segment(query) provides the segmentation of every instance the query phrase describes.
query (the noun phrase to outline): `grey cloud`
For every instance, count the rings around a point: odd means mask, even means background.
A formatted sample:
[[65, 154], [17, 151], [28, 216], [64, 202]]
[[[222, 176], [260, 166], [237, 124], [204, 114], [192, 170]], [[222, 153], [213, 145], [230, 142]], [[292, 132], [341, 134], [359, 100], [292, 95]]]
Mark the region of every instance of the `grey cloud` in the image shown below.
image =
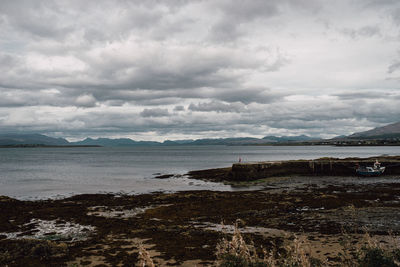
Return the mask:
[[365, 26], [357, 29], [347, 28], [341, 30], [342, 33], [354, 39], [356, 39], [362, 37], [366, 37], [381, 36], [381, 32], [380, 28], [376, 25], [372, 25], [368, 26]]
[[211, 28], [209, 35], [210, 39], [217, 42], [228, 42], [233, 41], [246, 34], [246, 29], [242, 28], [245, 25], [259, 20], [264, 21], [278, 16], [286, 9], [294, 10], [297, 12], [305, 10], [312, 14], [318, 11], [321, 5], [319, 1], [309, 0], [310, 1], [300, 0], [284, 0], [280, 1], [266, 0], [242, 1], [238, 0], [233, 1], [227, 0], [213, 2], [212, 6], [215, 7], [223, 14]]
[[159, 117], [168, 116], [169, 114], [169, 113], [168, 109], [157, 108], [154, 108], [150, 109], [145, 109], [139, 114], [143, 117]]
[[181, 99], [215, 99], [229, 103], [236, 102], [240, 102], [245, 104], [254, 103], [271, 103], [279, 100], [286, 94], [278, 91], [275, 92], [268, 88], [245, 88], [247, 87], [233, 89], [229, 88], [213, 88], [205, 87], [203, 88], [199, 88], [195, 90], [180, 89], [170, 90], [136, 90], [128, 91], [124, 90], [119, 92], [110, 92], [105, 96], [102, 97], [106, 99], [112, 98], [135, 102], [138, 103], [143, 103], [151, 105], [156, 104], [172, 104], [179, 101]]
[[221, 1], [217, 2], [216, 7], [224, 14], [217, 23], [212, 26], [210, 33], [210, 39], [218, 42], [233, 41], [243, 34], [244, 30], [240, 29], [241, 24], [250, 22], [259, 18], [267, 19], [278, 14], [278, 2], [258, 0], [248, 2], [238, 1]]
[[235, 40], [241, 36], [246, 32], [238, 26], [236, 26], [231, 22], [233, 21], [226, 20], [222, 20], [212, 26], [210, 34], [210, 39], [217, 42], [225, 42]]
[[[333, 135], [352, 132], [357, 127], [368, 125], [374, 126], [394, 120], [400, 116], [400, 112], [396, 100], [387, 100], [377, 104], [360, 103], [360, 101], [348, 101], [344, 104], [330, 101], [323, 102], [315, 101], [311, 103], [295, 103], [284, 100], [278, 103], [250, 105], [246, 113], [227, 112], [211, 113], [211, 109], [191, 114], [184, 112], [170, 116], [168, 109], [144, 109], [141, 114], [126, 111], [122, 113], [118, 110], [93, 108], [87, 111], [81, 110], [78, 114], [72, 115], [61, 111], [56, 115], [51, 113], [49, 119], [34, 117], [35, 113], [25, 112], [26, 121], [23, 126], [15, 125], [12, 127], [23, 127], [37, 129], [46, 129], [56, 131], [63, 131], [78, 134], [83, 132], [94, 135], [118, 133], [144, 133], [151, 130], [163, 135], [174, 133], [207, 135], [208, 132], [235, 133], [245, 132], [254, 135], [264, 134], [265, 129], [272, 129], [276, 132], [297, 133], [329, 134]], [[57, 127], [47, 122], [56, 116], [58, 117], [60, 122]], [[18, 122], [11, 119], [7, 119], [7, 127], [13, 126], [9, 124]], [[305, 105], [305, 108], [299, 108], [295, 105]], [[4, 115], [0, 108], [0, 119]], [[40, 112], [40, 107], [35, 109]], [[370, 121], [364, 119], [370, 117]]]
[[[5, 87], [27, 88], [27, 90], [38, 90], [48, 87], [66, 88], [69, 94], [76, 91], [75, 96], [70, 96], [77, 98], [83, 93], [75, 88], [86, 90], [86, 94], [92, 94], [96, 99], [104, 101], [120, 101], [119, 94], [114, 91], [125, 90], [131, 91], [141, 89], [156, 90], [166, 90], [169, 100], [145, 99], [146, 103], [160, 104], [171, 103], [181, 96], [174, 95], [174, 91], [217, 87], [234, 88], [242, 88], [243, 70], [251, 70], [255, 68], [259, 68], [269, 71], [276, 71], [285, 61], [278, 59], [269, 63], [265, 59], [251, 56], [252, 49], [241, 49], [199, 45], [181, 46], [174, 45], [170, 47], [161, 45], [154, 42], [144, 43], [138, 46], [121, 47], [133, 51], [137, 50], [138, 56], [130, 58], [120, 52], [120, 46], [113, 49], [101, 51], [97, 54], [90, 55], [90, 46], [88, 52], [77, 50], [68, 56], [72, 59], [78, 59], [88, 67], [84, 69], [55, 69], [47, 70], [31, 68], [27, 65], [26, 58], [22, 58], [18, 65], [14, 64], [14, 68], [8, 68], [14, 72], [0, 82]], [[89, 39], [101, 39], [100, 30], [92, 27], [83, 28], [84, 35], [90, 34]], [[222, 100], [231, 101], [223, 94], [216, 93], [217, 98], [220, 94]], [[54, 7], [53, 13], [59, 12], [60, 6]], [[176, 62], [175, 66], [170, 67], [170, 62]], [[192, 94], [196, 97], [196, 93], [188, 93], [188, 98]], [[87, 11], [88, 7], [86, 3], [83, 9]], [[67, 3], [66, 8], [72, 8]], [[19, 74], [23, 74], [23, 78], [21, 79]], [[244, 102], [250, 102], [244, 98]], [[9, 13], [14, 13], [7, 9]], [[269, 57], [268, 53], [264, 56]]]
[[340, 98], [338, 99], [345, 100], [352, 100], [357, 99], [361, 101], [361, 100], [366, 99], [374, 99], [376, 100], [388, 98], [394, 99], [398, 99], [400, 97], [400, 93], [396, 92], [388, 91], [376, 90], [358, 91], [354, 91], [354, 90], [350, 92], [345, 92], [334, 94], [332, 95]]
[[398, 7], [394, 9], [393, 8], [391, 15], [392, 18], [394, 22], [398, 25], [400, 24], [400, 8]]
[[67, 33], [73, 30], [72, 21], [64, 20], [59, 20], [58, 16], [61, 12], [60, 7], [53, 2], [47, 1], [37, 1], [33, 2], [29, 1], [15, 0], [17, 1], [2, 1], [0, 5], [0, 13], [3, 15], [5, 23], [9, 26], [25, 33], [31, 34], [35, 37], [62, 37]]
[[[260, 135], [266, 133], [282, 133], [343, 134], [366, 126], [374, 126], [398, 120], [400, 113], [397, 103], [399, 85], [395, 78], [385, 80], [387, 73], [395, 74], [399, 67], [397, 50], [398, 46], [399, 1], [343, 1], [336, 3], [309, 0], [203, 1], [126, 1], [122, 0], [112, 1], [53, 1], [49, 0], [33, 1], [0, 1], [0, 93], [0, 129], [63, 133], [68, 136], [137, 134], [145, 136], [150, 131], [163, 135], [174, 134], [203, 136]], [[325, 18], [330, 28], [321, 25], [321, 18]], [[349, 38], [343, 38], [343, 33], [333, 29], [343, 29]], [[386, 22], [388, 17], [393, 20], [392, 24]], [[388, 62], [392, 59], [392, 64], [387, 70]]]
[[398, 4], [398, 1], [396, 0], [368, 0], [366, 1], [360, 1], [362, 2], [367, 6], [379, 7], [390, 6]]
[[42, 90], [36, 91], [28, 91], [21, 89], [15, 89], [5, 88], [0, 87], [1, 96], [0, 101], [0, 107], [15, 107], [38, 106], [64, 106], [75, 105], [75, 101], [74, 97], [69, 97], [61, 93], [57, 90], [53, 89]]
[[5, 71], [13, 69], [19, 62], [18, 57], [9, 54], [1, 53], [0, 56], [0, 67], [2, 71]]
[[144, 49], [143, 54], [138, 54], [136, 58], [122, 58], [119, 52], [103, 53], [101, 62], [94, 62], [90, 64], [94, 77], [99, 77], [94, 82], [99, 87], [155, 89], [192, 88], [211, 86], [231, 86], [239, 82], [240, 75], [236, 74], [225, 74], [223, 70], [236, 69], [244, 69], [264, 66], [264, 62], [253, 61], [241, 58], [242, 55], [240, 51], [222, 48], [204, 47], [174, 47], [170, 49], [150, 43], [153, 48], [137, 47], [132, 47], [132, 52], [135, 49], [141, 49], [135, 53], [139, 53]]
[[397, 62], [393, 63], [393, 64], [389, 66], [388, 71], [389, 75], [390, 74], [396, 71], [400, 68], [400, 62]]
[[176, 106], [174, 107], [174, 111], [184, 111], [185, 109], [185, 107], [181, 105]]
[[78, 106], [85, 107], [94, 107], [96, 104], [96, 100], [92, 94], [84, 94], [77, 97], [75, 102]]
[[[121, 38], [133, 29], [147, 28], [161, 21], [164, 14], [161, 8], [155, 8], [151, 5], [147, 5], [140, 1], [117, 1], [113, 2], [98, 0], [100, 1], [37, 1], [33, 2], [20, 0], [14, 1], [3, 1], [0, 5], [0, 11], [3, 15], [7, 24], [11, 27], [40, 38], [58, 38], [65, 39], [68, 34], [82, 30], [76, 25], [83, 22], [81, 12], [85, 14], [84, 18], [90, 22], [90, 25], [94, 25], [101, 26], [97, 29], [89, 26], [83, 29], [85, 39], [88, 41], [101, 40], [106, 41]], [[113, 31], [103, 31], [104, 28], [109, 29], [110, 27]]]
[[206, 112], [214, 111], [217, 112], [234, 112], [238, 113], [247, 111], [245, 105], [240, 102], [238, 102], [227, 104], [221, 102], [213, 101], [211, 102], [206, 102], [195, 104], [191, 103], [189, 106], [189, 110], [195, 111]]
[[125, 104], [127, 102], [123, 100], [105, 100], [104, 103], [105, 104], [108, 106], [121, 106]]
[[282, 98], [286, 94], [279, 92], [273, 92], [268, 88], [255, 88], [249, 87], [251, 88], [239, 88], [233, 92], [229, 89], [222, 89], [218, 90], [214, 93], [214, 97], [221, 100], [228, 102], [241, 102], [245, 104], [254, 103], [252, 102], [261, 103], [269, 103], [277, 101]]
[[275, 1], [256, 0], [248, 2], [244, 2], [239, 0], [233, 1], [221, 1], [217, 4], [221, 10], [225, 15], [230, 17], [235, 18], [240, 21], [250, 21], [256, 19], [260, 17], [263, 18], [267, 18], [278, 14], [279, 10], [278, 5], [280, 4]]
[[365, 26], [359, 29], [358, 29], [357, 33], [360, 35], [364, 36], [368, 36], [368, 37], [376, 35], [381, 35], [381, 32], [379, 27], [375, 25], [376, 26]]
[[359, 1], [367, 8], [379, 9], [383, 9], [386, 11], [386, 15], [387, 15], [392, 19], [395, 24], [400, 25], [400, 6], [399, 1], [395, 0], [370, 0], [366, 1]]

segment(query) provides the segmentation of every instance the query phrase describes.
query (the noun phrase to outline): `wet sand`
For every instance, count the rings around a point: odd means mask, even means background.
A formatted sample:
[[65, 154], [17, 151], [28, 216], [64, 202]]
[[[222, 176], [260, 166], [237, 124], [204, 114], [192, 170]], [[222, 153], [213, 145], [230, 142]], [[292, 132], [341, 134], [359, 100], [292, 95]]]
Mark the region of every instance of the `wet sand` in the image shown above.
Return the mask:
[[104, 194], [80, 195], [64, 199], [39, 201], [22, 201], [0, 196], [0, 265], [19, 266], [69, 266], [73, 265], [96, 266], [134, 266], [138, 259], [138, 244], [143, 243], [153, 257], [155, 262], [160, 266], [175, 265], [190, 266], [194, 264], [200, 265], [210, 265], [215, 259], [215, 247], [222, 237], [229, 235], [232, 231], [232, 225], [239, 219], [244, 222], [241, 226], [241, 231], [247, 240], [252, 240], [256, 246], [270, 249], [274, 246], [281, 248], [293, 239], [294, 235], [306, 239], [313, 256], [334, 264], [338, 259], [337, 255], [341, 248], [339, 244], [344, 238], [343, 231], [351, 238], [354, 246], [361, 245], [364, 228], [384, 241], [389, 239], [389, 230], [396, 236], [400, 233], [400, 179], [394, 175], [374, 178], [342, 177], [306, 177], [288, 176], [255, 181], [251, 182], [263, 188], [259, 190], [230, 192], [195, 191], [172, 193], [158, 193], [133, 196]]

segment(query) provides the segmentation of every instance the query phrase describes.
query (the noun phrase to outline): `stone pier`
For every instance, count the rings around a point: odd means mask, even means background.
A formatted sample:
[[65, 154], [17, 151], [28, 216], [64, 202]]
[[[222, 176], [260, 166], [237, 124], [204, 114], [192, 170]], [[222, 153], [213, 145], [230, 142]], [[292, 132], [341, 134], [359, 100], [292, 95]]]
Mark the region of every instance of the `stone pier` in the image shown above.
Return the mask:
[[360, 158], [348, 158], [344, 159], [330, 158], [323, 158], [312, 160], [300, 160], [278, 161], [239, 163], [233, 163], [229, 179], [237, 181], [247, 181], [276, 176], [295, 175], [345, 176], [356, 176], [356, 165], [372, 166], [376, 159], [380, 162], [382, 167], [387, 167], [383, 175], [400, 175], [400, 156], [395, 157], [382, 157]]

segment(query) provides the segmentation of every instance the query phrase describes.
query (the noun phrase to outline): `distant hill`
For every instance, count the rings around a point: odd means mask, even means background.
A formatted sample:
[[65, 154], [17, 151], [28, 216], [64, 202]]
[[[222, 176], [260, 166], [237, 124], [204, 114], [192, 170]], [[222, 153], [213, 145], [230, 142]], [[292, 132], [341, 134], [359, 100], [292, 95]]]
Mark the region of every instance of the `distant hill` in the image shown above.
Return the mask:
[[265, 141], [272, 142], [298, 142], [314, 140], [318, 140], [319, 138], [312, 137], [305, 135], [299, 135], [297, 136], [284, 136], [280, 137], [272, 136], [267, 136], [263, 137], [264, 142]]
[[111, 147], [132, 146], [144, 146], [155, 145], [159, 145], [162, 143], [150, 141], [135, 141], [131, 139], [127, 138], [114, 139], [106, 138], [99, 138], [97, 139], [87, 138], [83, 140], [76, 142], [72, 142], [69, 144], [76, 145], [95, 145]]
[[295, 136], [284, 136], [280, 137], [272, 136], [267, 136], [261, 139], [259, 138], [248, 137], [228, 138], [202, 139], [172, 140], [167, 140], [163, 142], [147, 141], [137, 141], [127, 138], [112, 139], [110, 138], [99, 138], [95, 139], [91, 138], [87, 138], [83, 140], [75, 142], [69, 142], [65, 139], [61, 138], [54, 138], [39, 134], [0, 134], [0, 146], [21, 145], [34, 145], [57, 146], [94, 146], [117, 147], [140, 146], [165, 146], [178, 145], [182, 146], [187, 145], [199, 146], [204, 145], [259, 145], [266, 144], [303, 142], [317, 139], [305, 135]]
[[355, 139], [389, 139], [400, 138], [400, 122], [395, 123], [391, 124], [381, 127], [378, 127], [371, 130], [366, 131], [352, 134], [353, 135], [348, 136], [348, 138]]
[[0, 134], [0, 145], [4, 146], [13, 145], [24, 145], [31, 144], [39, 145], [60, 146], [69, 145], [69, 143], [66, 139], [62, 138], [54, 138], [39, 134], [20, 134], [16, 133], [12, 134], [8, 134]]
[[248, 137], [243, 137], [239, 138], [231, 138], [211, 139], [201, 139], [195, 140], [191, 143], [188, 144], [195, 145], [242, 145], [259, 144], [264, 143], [266, 142], [261, 139]]
[[92, 145], [109, 146], [107, 147], [116, 146], [161, 146], [184, 145], [192, 145], [196, 146], [203, 145], [255, 145], [271, 143], [298, 142], [312, 140], [317, 139], [304, 135], [298, 136], [285, 136], [281, 137], [271, 136], [265, 137], [262, 139], [250, 137], [226, 138], [204, 139], [200, 139], [192, 140], [194, 139], [180, 140], [167, 140], [163, 142], [147, 141], [137, 141], [127, 138], [114, 139], [106, 138], [99, 138], [97, 139], [87, 138], [81, 141], [76, 142], [72, 142], [69, 144], [78, 145]]
[[240, 145], [257, 144], [266, 143], [266, 141], [261, 139], [248, 137], [242, 138], [232, 138], [210, 139], [200, 139], [194, 140], [190, 139], [186, 140], [167, 140], [163, 142], [147, 141], [135, 141], [131, 139], [127, 138], [116, 139], [102, 138], [95, 139], [87, 138], [84, 140], [76, 142], [72, 142], [71, 144], [76, 145], [89, 145], [114, 146], [160, 146], [183, 145]]
[[189, 144], [193, 142], [195, 140], [191, 139], [187, 139], [185, 140], [166, 140], [161, 144], [166, 145], [180, 145]]

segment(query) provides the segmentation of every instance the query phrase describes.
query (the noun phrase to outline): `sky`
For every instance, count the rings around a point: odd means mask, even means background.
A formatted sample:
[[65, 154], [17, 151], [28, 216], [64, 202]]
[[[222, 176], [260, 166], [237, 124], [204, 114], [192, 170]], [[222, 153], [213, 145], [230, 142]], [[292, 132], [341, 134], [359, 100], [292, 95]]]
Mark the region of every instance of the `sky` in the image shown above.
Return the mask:
[[1, 0], [0, 5], [0, 132], [33, 132], [75, 140], [91, 137], [130, 138], [137, 140], [151, 140], [213, 138], [274, 135], [278, 136], [303, 134], [325, 138], [349, 134], [400, 121], [400, 0], [279, 0], [229, 0], [195, 0], [137, 1], [75, 0], [61, 1]]

